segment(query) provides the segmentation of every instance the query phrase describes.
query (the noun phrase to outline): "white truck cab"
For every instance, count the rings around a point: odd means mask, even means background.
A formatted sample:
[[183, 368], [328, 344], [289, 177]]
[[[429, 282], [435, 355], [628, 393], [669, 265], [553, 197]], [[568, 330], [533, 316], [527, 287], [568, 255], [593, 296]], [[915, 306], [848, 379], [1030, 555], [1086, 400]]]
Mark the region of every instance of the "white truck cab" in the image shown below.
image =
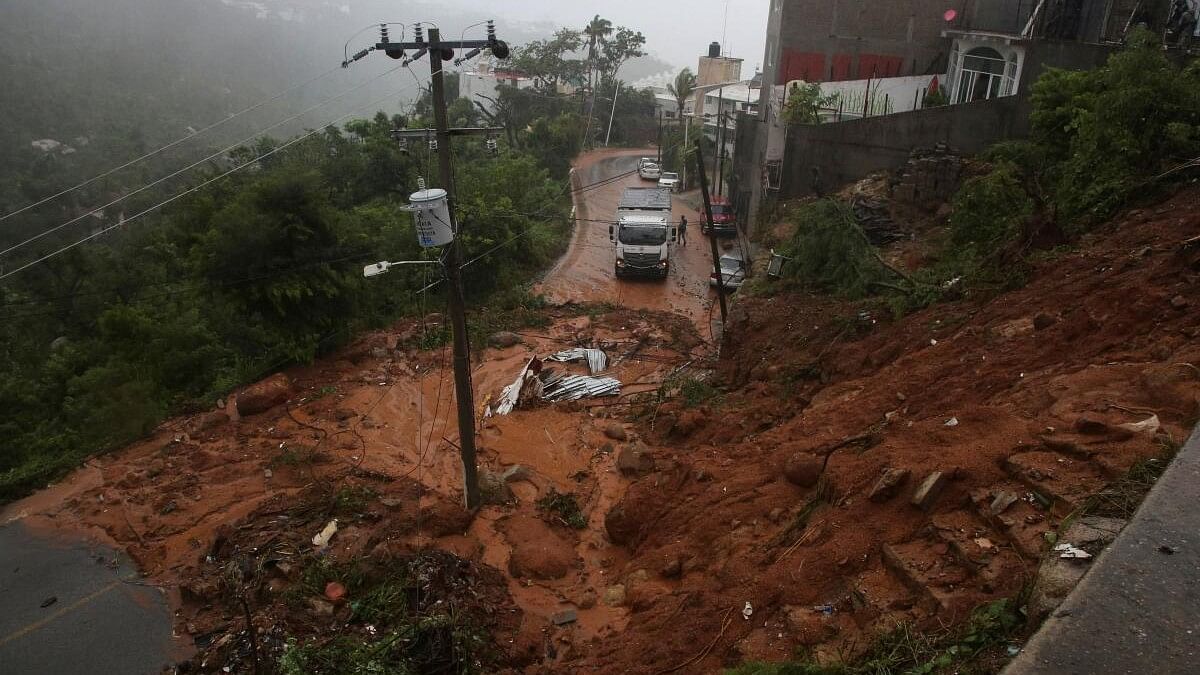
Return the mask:
[[626, 188], [618, 205], [616, 223], [610, 226], [610, 239], [615, 245], [614, 271], [617, 277], [634, 276], [667, 277], [670, 269], [670, 255], [678, 234], [672, 217], [671, 190], [655, 187], [642, 188]]

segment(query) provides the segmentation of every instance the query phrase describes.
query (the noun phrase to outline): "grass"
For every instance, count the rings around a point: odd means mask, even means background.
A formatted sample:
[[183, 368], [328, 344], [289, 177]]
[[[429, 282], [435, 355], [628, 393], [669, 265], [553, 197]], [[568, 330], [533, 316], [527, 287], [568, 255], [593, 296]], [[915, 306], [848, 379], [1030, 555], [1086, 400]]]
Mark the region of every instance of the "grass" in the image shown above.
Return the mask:
[[821, 663], [802, 653], [793, 661], [775, 663], [749, 662], [725, 671], [726, 675], [930, 675], [937, 673], [954, 673], [962, 675], [994, 672], [998, 670], [1010, 642], [1019, 635], [1025, 620], [1019, 600], [1003, 599], [977, 607], [968, 622], [958, 629], [940, 634], [922, 633], [909, 624], [900, 624], [894, 629], [876, 637], [863, 652], [837, 662]]
[[577, 496], [573, 493], [560, 493], [551, 487], [546, 495], [536, 501], [537, 508], [552, 519], [574, 529], [584, 529], [587, 525], [587, 520], [578, 503]]
[[294, 608], [302, 608], [307, 598], [321, 596], [328, 581], [338, 581], [346, 587], [351, 613], [346, 631], [337, 636], [302, 639], [289, 637], [279, 659], [278, 671], [286, 675], [327, 673], [407, 675], [411, 673], [440, 672], [471, 673], [482, 672], [490, 657], [489, 637], [468, 614], [455, 608], [455, 604], [426, 594], [421, 605], [418, 590], [427, 583], [425, 564], [420, 557], [395, 559], [371, 565], [358, 561], [335, 563], [324, 557], [309, 556], [295, 585], [284, 594], [285, 601]]
[[1139, 461], [1122, 477], [1085, 501], [1079, 510], [1079, 515], [1117, 518], [1128, 520], [1132, 518], [1143, 500], [1155, 483], [1165, 471], [1178, 451], [1180, 446], [1172, 442], [1163, 442], [1159, 456]]
[[703, 379], [690, 374], [680, 373], [664, 381], [659, 390], [659, 399], [664, 400], [678, 396], [685, 408], [695, 408], [719, 397], [719, 391]]

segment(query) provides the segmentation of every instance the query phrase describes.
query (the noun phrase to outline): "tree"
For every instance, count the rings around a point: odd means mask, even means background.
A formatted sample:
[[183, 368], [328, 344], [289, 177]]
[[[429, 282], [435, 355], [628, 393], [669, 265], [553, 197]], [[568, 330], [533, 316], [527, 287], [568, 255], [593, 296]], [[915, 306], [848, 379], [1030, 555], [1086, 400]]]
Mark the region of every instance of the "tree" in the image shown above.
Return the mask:
[[673, 82], [668, 84], [667, 89], [669, 94], [675, 98], [679, 119], [683, 118], [686, 102], [693, 94], [696, 87], [697, 81], [696, 75], [688, 68], [684, 68], [676, 76]]
[[[600, 47], [613, 32], [613, 26], [610, 20], [602, 19], [599, 15], [595, 15], [583, 32], [586, 37], [588, 46], [588, 89], [594, 92], [595, 84], [595, 69], [600, 53]], [[592, 100], [594, 104], [594, 93]]]
[[568, 82], [578, 82], [582, 77], [585, 66], [583, 61], [568, 57], [582, 47], [583, 37], [580, 32], [564, 28], [559, 30], [553, 38], [531, 42], [516, 50], [512, 66], [534, 79], [539, 88], [556, 91], [558, 84]]
[[630, 59], [642, 57], [646, 54], [642, 49], [647, 41], [642, 33], [622, 26], [617, 27], [611, 38], [605, 40], [601, 43], [599, 66], [602, 82], [615, 84], [617, 73], [622, 65]]
[[838, 93], [822, 95], [821, 85], [815, 83], [807, 84], [794, 84], [790, 90], [785, 108], [785, 117], [789, 124], [820, 124], [820, 109], [829, 107], [838, 101]]

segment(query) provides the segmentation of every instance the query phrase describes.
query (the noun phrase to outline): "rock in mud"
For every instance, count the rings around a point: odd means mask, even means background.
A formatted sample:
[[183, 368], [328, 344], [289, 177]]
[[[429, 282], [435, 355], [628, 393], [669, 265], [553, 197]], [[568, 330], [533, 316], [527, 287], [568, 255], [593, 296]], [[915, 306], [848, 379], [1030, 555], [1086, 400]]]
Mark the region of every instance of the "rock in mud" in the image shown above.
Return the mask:
[[660, 572], [663, 577], [669, 579], [674, 579], [680, 577], [682, 573], [682, 561], [677, 557], [667, 562], [661, 569]]
[[540, 519], [527, 515], [521, 514], [503, 520], [499, 527], [512, 548], [509, 563], [509, 572], [515, 577], [526, 577], [542, 580], [561, 579], [580, 562], [573, 544]]
[[491, 346], [498, 348], [506, 348], [515, 346], [521, 344], [522, 340], [521, 336], [515, 333], [507, 331], [500, 331], [489, 336], [488, 341]]
[[940, 471], [936, 471], [929, 474], [918, 487], [911, 500], [912, 505], [922, 509], [928, 510], [933, 504], [944, 488], [948, 480], [945, 474]]
[[552, 623], [557, 626], [561, 626], [576, 622], [578, 617], [577, 610], [569, 608], [557, 612], [552, 615], [551, 620]]
[[480, 469], [478, 476], [479, 487], [482, 499], [485, 504], [502, 505], [511, 502], [513, 498], [512, 492], [504, 475], [485, 469]]
[[798, 644], [808, 646], [818, 645], [835, 637], [838, 632], [838, 627], [826, 614], [815, 612], [811, 607], [803, 606], [786, 606], [784, 610], [786, 624], [792, 636]]
[[618, 441], [624, 441], [628, 440], [628, 436], [625, 427], [619, 423], [613, 422], [605, 426], [604, 433], [608, 438]]
[[474, 516], [460, 504], [446, 499], [442, 499], [426, 507], [421, 510], [421, 532], [435, 538], [444, 536], [459, 535], [465, 533], [470, 526]]
[[629, 543], [640, 533], [641, 525], [641, 519], [636, 517], [625, 504], [618, 504], [605, 515], [605, 529], [611, 542], [618, 545], [624, 545]]
[[647, 447], [639, 442], [625, 447], [617, 454], [616, 466], [621, 473], [627, 475], [643, 475], [652, 472], [655, 467], [655, 462]]
[[908, 478], [910, 474], [909, 469], [902, 469], [890, 468], [885, 470], [874, 486], [869, 494], [870, 501], [877, 503], [883, 503], [893, 498], [898, 490]]
[[813, 454], [804, 452], [798, 452], [791, 455], [786, 461], [783, 472], [788, 481], [800, 487], [812, 487], [818, 482], [824, 467], [824, 463], [822, 459]]
[[249, 387], [237, 395], [236, 404], [238, 413], [243, 416], [256, 414], [264, 412], [287, 401], [291, 393], [292, 382], [285, 374], [278, 373]]
[[[1028, 605], [1030, 621], [1040, 621], [1059, 606], [1090, 568], [1091, 559], [1064, 559], [1052, 551], [1044, 557], [1038, 570]], [[1075, 522], [1061, 535], [1061, 540], [1083, 549], [1095, 555], [1113, 541], [1126, 522], [1120, 519], [1097, 517], [1085, 517]]]
[[307, 600], [309, 608], [314, 614], [320, 617], [329, 617], [334, 614], [335, 608], [333, 603], [323, 598], [312, 597]]
[[626, 587], [622, 584], [616, 584], [605, 589], [602, 599], [605, 604], [611, 607], [618, 607], [624, 605], [626, 600]]

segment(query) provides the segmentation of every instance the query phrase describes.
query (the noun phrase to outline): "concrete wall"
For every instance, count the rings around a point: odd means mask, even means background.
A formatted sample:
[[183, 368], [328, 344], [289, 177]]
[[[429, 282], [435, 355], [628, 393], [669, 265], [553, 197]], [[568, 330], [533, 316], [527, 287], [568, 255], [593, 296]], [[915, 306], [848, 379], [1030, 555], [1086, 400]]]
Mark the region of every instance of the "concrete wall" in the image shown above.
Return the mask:
[[1050, 67], [1070, 70], [1091, 70], [1102, 66], [1117, 48], [1112, 46], [1061, 41], [1038, 40], [1027, 43], [1020, 84], [1016, 95], [1026, 98], [1036, 80]]
[[789, 128], [779, 199], [793, 198], [813, 194], [813, 167], [820, 171], [820, 185], [828, 191], [881, 170], [897, 168], [905, 163], [914, 149], [945, 143], [957, 151], [969, 154], [978, 153], [996, 141], [1025, 136], [1028, 132], [1028, 103], [1019, 97], [1008, 97], [954, 106], [946, 106], [825, 125], [797, 125]]

